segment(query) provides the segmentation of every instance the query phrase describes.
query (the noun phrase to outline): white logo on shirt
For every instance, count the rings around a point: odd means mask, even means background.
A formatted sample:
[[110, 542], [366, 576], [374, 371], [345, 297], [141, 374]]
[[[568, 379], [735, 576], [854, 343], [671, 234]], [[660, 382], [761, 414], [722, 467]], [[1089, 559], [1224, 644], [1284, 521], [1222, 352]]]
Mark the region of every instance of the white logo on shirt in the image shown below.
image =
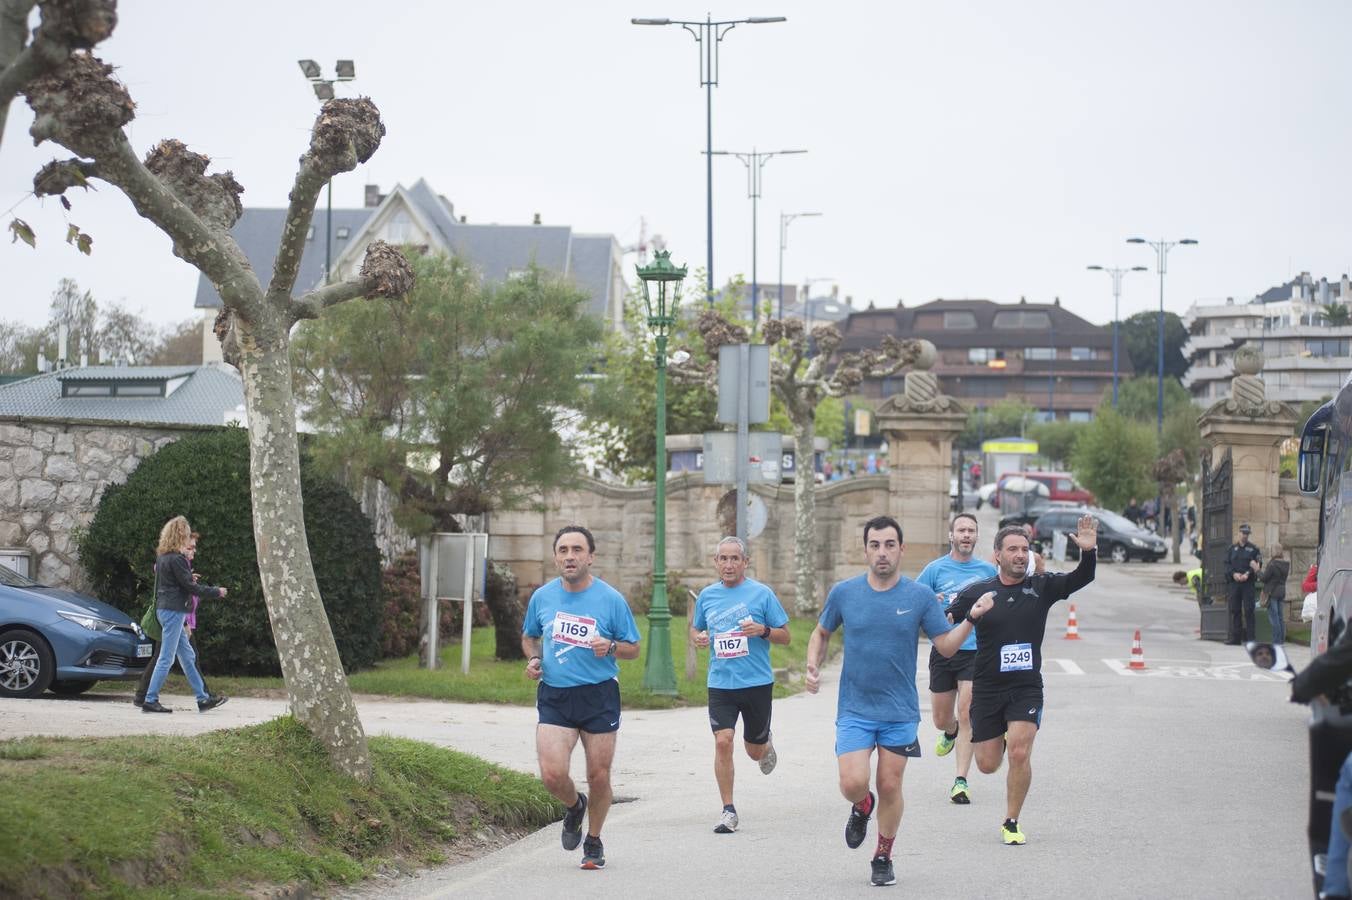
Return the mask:
[[896, 611], [896, 615], [903, 615], [907, 614], [912, 610], [906, 609], [908, 610], [898, 609]]

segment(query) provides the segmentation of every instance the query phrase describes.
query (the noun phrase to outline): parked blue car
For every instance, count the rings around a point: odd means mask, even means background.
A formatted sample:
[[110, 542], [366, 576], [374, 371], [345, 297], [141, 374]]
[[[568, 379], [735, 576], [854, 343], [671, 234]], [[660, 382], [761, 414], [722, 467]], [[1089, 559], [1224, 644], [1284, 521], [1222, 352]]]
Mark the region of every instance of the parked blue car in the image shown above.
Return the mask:
[[77, 695], [87, 690], [100, 680], [138, 680], [153, 650], [152, 642], [128, 615], [96, 599], [72, 591], [46, 587], [0, 565], [0, 697], [34, 697], [49, 689], [60, 695]]

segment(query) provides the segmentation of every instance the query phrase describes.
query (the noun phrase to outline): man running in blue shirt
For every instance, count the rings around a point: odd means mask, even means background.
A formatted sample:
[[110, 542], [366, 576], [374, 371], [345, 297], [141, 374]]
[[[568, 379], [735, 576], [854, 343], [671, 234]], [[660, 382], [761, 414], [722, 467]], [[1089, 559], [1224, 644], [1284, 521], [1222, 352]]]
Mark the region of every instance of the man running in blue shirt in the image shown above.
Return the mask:
[[[965, 805], [971, 802], [967, 780], [973, 757], [969, 719], [977, 643], [975, 632], [968, 636], [957, 653], [948, 658], [932, 647], [929, 662], [931, 701], [934, 725], [942, 732], [934, 750], [938, 756], [944, 756], [956, 749], [957, 774], [949, 794], [952, 803]], [[954, 516], [950, 524], [949, 534], [951, 549], [949, 553], [927, 564], [915, 580], [934, 591], [945, 609], [954, 601], [961, 590], [973, 582], [996, 576], [995, 565], [974, 556], [978, 534], [978, 525], [974, 516], [964, 512]]]
[[[534, 591], [524, 618], [522, 648], [528, 658], [526, 676], [541, 682], [537, 690], [537, 753], [543, 785], [566, 807], [562, 833], [562, 846], [569, 851], [579, 846], [584, 811], [588, 824], [581, 869], [604, 869], [605, 861], [600, 832], [612, 800], [610, 773], [620, 719], [620, 696], [617, 659], [633, 659], [639, 656], [639, 632], [627, 603], [615, 589], [590, 573], [595, 551], [594, 537], [584, 526], [567, 525], [555, 535], [553, 554], [560, 577]], [[584, 749], [590, 798], [579, 792], [569, 774], [571, 754], [580, 737]]]
[[746, 753], [768, 776], [778, 762], [770, 731], [774, 679], [769, 656], [769, 643], [790, 644], [789, 618], [771, 588], [745, 575], [750, 557], [745, 543], [738, 537], [724, 537], [715, 548], [714, 560], [720, 580], [700, 592], [691, 621], [691, 637], [698, 648], [710, 648], [708, 673], [709, 717], [715, 740], [714, 771], [724, 809], [713, 832], [725, 835], [737, 831], [739, 820], [733, 800], [734, 769], [733, 750], [735, 724], [741, 715]]
[[876, 799], [870, 789], [869, 761], [876, 747], [878, 754], [876, 774], [879, 843], [871, 862], [871, 883], [877, 887], [896, 883], [891, 854], [902, 813], [902, 780], [907, 759], [921, 755], [917, 735], [920, 718], [916, 680], [918, 638], [922, 628], [940, 653], [949, 657], [959, 650], [975, 623], [990, 607], [990, 598], [982, 598], [958, 624], [951, 626], [933, 592], [900, 575], [899, 565], [904, 549], [901, 526], [890, 516], [878, 516], [863, 525], [868, 573], [834, 585], [809, 642], [805, 687], [816, 694], [831, 634], [844, 625], [845, 654], [841, 674], [836, 725], [836, 749], [841, 794], [852, 804], [844, 835], [848, 847], [856, 848], [863, 842]]

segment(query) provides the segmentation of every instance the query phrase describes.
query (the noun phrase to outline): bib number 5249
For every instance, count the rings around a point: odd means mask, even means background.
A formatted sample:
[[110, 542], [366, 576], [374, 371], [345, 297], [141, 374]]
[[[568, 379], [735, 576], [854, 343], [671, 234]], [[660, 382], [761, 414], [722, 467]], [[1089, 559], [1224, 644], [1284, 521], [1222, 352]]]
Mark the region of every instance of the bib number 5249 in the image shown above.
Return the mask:
[[1002, 645], [1000, 652], [1000, 672], [1025, 671], [1033, 669], [1033, 656], [1031, 643], [1019, 643], [1015, 644]]

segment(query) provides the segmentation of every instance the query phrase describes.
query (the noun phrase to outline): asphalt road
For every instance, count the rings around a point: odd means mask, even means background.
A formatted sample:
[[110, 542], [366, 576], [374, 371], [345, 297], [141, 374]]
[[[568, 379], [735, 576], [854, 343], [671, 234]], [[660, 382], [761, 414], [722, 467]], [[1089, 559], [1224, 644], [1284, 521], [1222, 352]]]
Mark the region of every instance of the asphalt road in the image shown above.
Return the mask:
[[[1029, 844], [1010, 848], [999, 843], [1005, 773], [972, 776], [973, 803], [959, 808], [946, 800], [954, 762], [933, 756], [934, 728], [927, 723], [921, 729], [923, 757], [908, 764], [904, 790], [906, 810], [894, 852], [899, 890], [913, 896], [960, 898], [1284, 898], [1308, 896], [1304, 827], [1307, 782], [1305, 711], [1289, 703], [1283, 679], [1254, 669], [1237, 649], [1196, 640], [1197, 608], [1167, 581], [1173, 566], [1136, 564], [1100, 567], [1098, 581], [1076, 596], [1081, 641], [1064, 640], [1065, 605], [1054, 608], [1045, 645], [1046, 711], [1035, 749], [1033, 785], [1021, 819]], [[714, 892], [744, 897], [839, 897], [865, 893], [875, 832], [854, 852], [841, 838], [848, 805], [838, 796], [833, 751], [834, 671], [821, 693], [776, 702], [774, 726], [780, 766], [767, 778], [744, 756], [737, 761], [737, 803], [743, 826], [734, 836], [711, 833], [720, 808], [712, 773], [712, 745], [704, 709], [625, 712], [613, 775], [616, 795], [629, 801], [614, 806], [604, 833], [608, 867], [603, 873], [578, 870], [579, 853], [560, 849], [556, 824], [476, 861], [406, 876], [378, 879], [343, 895], [403, 900], [415, 898], [555, 896], [600, 888], [627, 896], [662, 897]], [[522, 771], [534, 772], [532, 709], [358, 698], [367, 730], [417, 738], [476, 754]], [[282, 701], [237, 699], [206, 715], [184, 710], [172, 716], [145, 716], [122, 698], [0, 702], [0, 735], [45, 734], [191, 733], [266, 719], [285, 710]], [[1133, 631], [1141, 629], [1147, 669], [1127, 669]], [[920, 697], [928, 716], [926, 673], [920, 672]], [[582, 779], [581, 750], [574, 760], [575, 778]], [[1298, 667], [1309, 653], [1292, 652]]]

